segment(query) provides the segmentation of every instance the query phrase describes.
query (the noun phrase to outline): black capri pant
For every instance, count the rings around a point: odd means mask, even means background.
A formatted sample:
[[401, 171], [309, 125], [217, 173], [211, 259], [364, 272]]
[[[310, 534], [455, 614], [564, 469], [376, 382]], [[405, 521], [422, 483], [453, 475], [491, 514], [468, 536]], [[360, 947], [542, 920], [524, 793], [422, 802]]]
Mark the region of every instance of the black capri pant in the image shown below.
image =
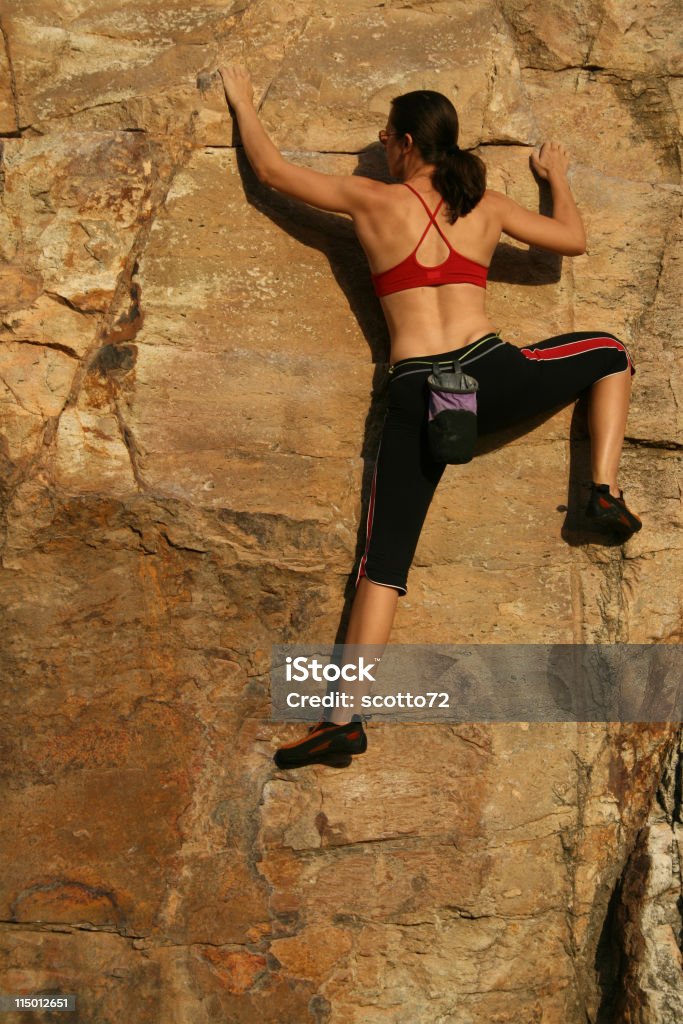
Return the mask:
[[478, 380], [478, 431], [481, 436], [568, 403], [600, 379], [635, 368], [624, 343], [609, 333], [596, 331], [565, 334], [522, 348], [504, 341], [496, 334], [489, 334], [464, 347], [444, 353], [401, 360], [390, 368], [389, 400], [374, 472], [367, 521], [366, 545], [357, 573], [356, 586], [363, 575], [372, 582], [397, 589], [402, 597], [407, 591], [407, 576], [431, 501], [446, 465], [432, 460], [427, 437], [428, 393], [426, 382], [434, 362], [446, 363], [456, 357], [467, 372]]

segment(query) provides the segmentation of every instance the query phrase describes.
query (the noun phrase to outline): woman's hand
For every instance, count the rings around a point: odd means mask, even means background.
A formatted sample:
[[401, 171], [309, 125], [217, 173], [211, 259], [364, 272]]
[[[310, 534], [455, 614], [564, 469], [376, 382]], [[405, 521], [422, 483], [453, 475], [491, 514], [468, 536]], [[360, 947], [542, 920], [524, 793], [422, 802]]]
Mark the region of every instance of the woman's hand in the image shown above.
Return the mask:
[[386, 189], [386, 185], [359, 175], [335, 175], [323, 173], [286, 161], [263, 128], [254, 103], [254, 91], [248, 70], [242, 65], [232, 64], [217, 69], [221, 77], [226, 97], [235, 114], [244, 151], [259, 181], [292, 197], [322, 210], [347, 214], [353, 218], [360, 212], [365, 213], [376, 205], [377, 190]]
[[539, 153], [532, 152], [530, 159], [532, 168], [541, 179], [548, 180], [557, 174], [565, 176], [569, 165], [569, 157], [567, 151], [563, 145], [557, 142], [550, 141], [542, 144]]
[[241, 104], [247, 103], [253, 106], [253, 98], [254, 92], [249, 72], [244, 66], [233, 65], [218, 69], [222, 80], [226, 97], [231, 106], [235, 109]]

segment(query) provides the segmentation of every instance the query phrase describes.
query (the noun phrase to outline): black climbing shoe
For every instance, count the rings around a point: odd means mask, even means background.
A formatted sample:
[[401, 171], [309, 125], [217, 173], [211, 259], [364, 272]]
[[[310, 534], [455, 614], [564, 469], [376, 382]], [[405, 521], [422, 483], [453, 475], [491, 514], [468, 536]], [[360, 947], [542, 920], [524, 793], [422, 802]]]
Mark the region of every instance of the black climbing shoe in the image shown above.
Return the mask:
[[361, 721], [355, 721], [342, 725], [321, 721], [310, 727], [304, 738], [284, 745], [277, 750], [274, 756], [274, 760], [278, 768], [284, 769], [295, 768], [314, 763], [328, 763], [331, 759], [364, 753], [367, 748], [367, 738]]
[[592, 483], [591, 488], [591, 493], [586, 510], [586, 517], [591, 520], [594, 526], [607, 530], [625, 540], [641, 529], [642, 521], [626, 507], [622, 490], [619, 499], [610, 494], [609, 485]]

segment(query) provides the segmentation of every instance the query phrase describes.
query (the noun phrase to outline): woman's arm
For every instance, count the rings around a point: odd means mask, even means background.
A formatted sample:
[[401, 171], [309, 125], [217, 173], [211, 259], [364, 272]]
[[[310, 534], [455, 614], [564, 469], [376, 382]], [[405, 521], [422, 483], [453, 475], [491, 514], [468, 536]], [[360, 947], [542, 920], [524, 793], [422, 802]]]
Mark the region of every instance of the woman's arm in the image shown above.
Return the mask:
[[219, 69], [226, 97], [236, 116], [244, 149], [254, 172], [260, 181], [286, 194], [323, 210], [345, 213], [352, 216], [368, 203], [376, 192], [378, 183], [370, 179], [356, 176], [337, 176], [324, 174], [292, 164], [285, 160], [265, 132], [253, 103], [253, 89], [248, 71], [235, 65]]
[[584, 254], [586, 247], [586, 236], [581, 216], [574, 201], [566, 175], [569, 160], [565, 148], [559, 143], [543, 143], [538, 156], [532, 153], [531, 162], [537, 174], [549, 183], [553, 202], [553, 213], [551, 217], [529, 211], [501, 193], [494, 193], [500, 212], [502, 230], [513, 238], [531, 245], [570, 256]]

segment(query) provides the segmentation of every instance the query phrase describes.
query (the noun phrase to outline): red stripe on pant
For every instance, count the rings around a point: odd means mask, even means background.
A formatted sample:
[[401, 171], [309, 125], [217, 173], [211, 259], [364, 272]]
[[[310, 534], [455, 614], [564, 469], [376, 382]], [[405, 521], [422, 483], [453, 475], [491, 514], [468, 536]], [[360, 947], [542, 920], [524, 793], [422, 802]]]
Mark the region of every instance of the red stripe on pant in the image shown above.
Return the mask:
[[360, 563], [356, 583], [356, 588], [360, 581], [361, 577], [366, 575], [365, 569], [371, 536], [374, 513], [376, 488], [377, 469], [379, 458], [379, 449], [374, 469], [369, 502], [366, 530], [366, 543], [365, 550]]
[[613, 348], [623, 351], [627, 359], [632, 372], [634, 372], [633, 363], [626, 347], [622, 342], [610, 337], [596, 337], [565, 343], [552, 348], [538, 349], [522, 348], [521, 352], [527, 359], [540, 360], [550, 360], [569, 357], [588, 351], [603, 348]]

